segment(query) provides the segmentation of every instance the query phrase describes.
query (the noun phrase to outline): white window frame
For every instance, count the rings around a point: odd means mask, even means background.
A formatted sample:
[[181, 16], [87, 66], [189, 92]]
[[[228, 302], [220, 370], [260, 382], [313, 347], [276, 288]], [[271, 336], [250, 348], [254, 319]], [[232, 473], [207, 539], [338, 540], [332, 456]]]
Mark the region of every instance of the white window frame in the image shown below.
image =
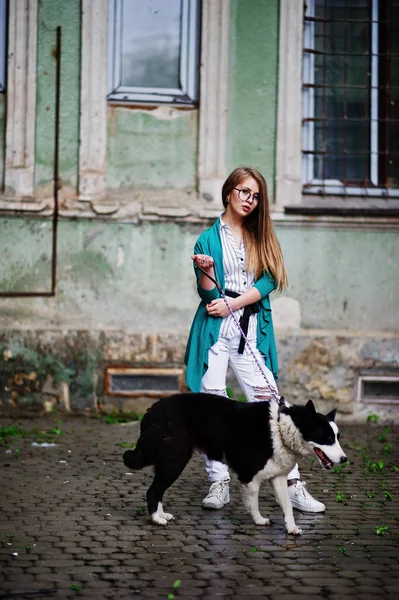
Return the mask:
[[124, 0], [109, 0], [108, 11], [108, 100], [127, 102], [142, 102], [180, 104], [195, 104], [198, 99], [198, 64], [199, 40], [200, 0], [181, 0], [182, 13], [181, 24], [181, 55], [180, 74], [181, 88], [157, 88], [125, 86], [120, 85], [121, 75], [121, 54], [120, 50], [121, 44], [123, 4]]
[[6, 0], [0, 0], [0, 93], [4, 93], [6, 90], [6, 58], [7, 54], [6, 41], [7, 32], [6, 28], [7, 24], [7, 4]]
[[275, 201], [273, 208], [275, 212], [284, 212], [284, 206], [300, 205], [302, 200], [301, 158], [302, 154], [302, 135], [301, 130], [302, 108], [302, 65], [303, 43], [303, 1], [280, 0], [279, 55], [279, 73], [277, 123], [276, 172]]
[[[208, 206], [218, 206], [221, 186], [225, 178], [228, 99], [228, 67], [230, 12], [230, 0], [201, 0], [201, 45], [200, 78], [201, 97], [199, 105], [199, 134], [198, 185], [200, 198]], [[82, 37], [81, 102], [79, 185], [79, 197], [83, 202], [106, 198], [107, 100], [106, 96], [107, 82], [107, 26], [108, 0], [82, 0]], [[299, 142], [299, 166], [300, 164], [300, 140]], [[135, 110], [146, 110], [140, 107]], [[301, 79], [299, 75], [299, 91]]]
[[[399, 197], [399, 189], [378, 187], [378, 110], [378, 66], [378, 0], [372, 0], [371, 8], [372, 12], [371, 49], [372, 58], [371, 63], [370, 126], [370, 181], [375, 187], [366, 187], [344, 186], [343, 182], [339, 180], [318, 179], [313, 177], [314, 169], [314, 154], [302, 154], [302, 184], [313, 187], [306, 187], [306, 194], [320, 194], [321, 190], [325, 194], [335, 196], [362, 196], [366, 195], [374, 197]], [[315, 104], [314, 99], [315, 94], [313, 86], [302, 90], [303, 119], [314, 117]], [[303, 122], [302, 131], [302, 150], [314, 151], [314, 121]], [[303, 80], [310, 84], [314, 84], [314, 53], [303, 53]], [[315, 49], [314, 33], [315, 29], [314, 22], [307, 21], [304, 25], [304, 48]], [[307, 0], [307, 16], [315, 16], [315, 0]]]
[[7, 197], [17, 200], [26, 197], [34, 197], [35, 134], [36, 96], [36, 65], [37, 43], [37, 19], [38, 5], [37, 0], [21, 0], [8, 3], [8, 9], [7, 88], [6, 145], [5, 170], [5, 189]]

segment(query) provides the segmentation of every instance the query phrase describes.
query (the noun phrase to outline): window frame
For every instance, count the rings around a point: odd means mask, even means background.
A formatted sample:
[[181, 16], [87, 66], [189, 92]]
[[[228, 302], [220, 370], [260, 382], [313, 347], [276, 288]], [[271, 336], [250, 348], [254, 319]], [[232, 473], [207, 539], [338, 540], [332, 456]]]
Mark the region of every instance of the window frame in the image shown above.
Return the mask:
[[307, 0], [304, 16], [303, 69], [303, 82], [311, 86], [302, 88], [302, 163], [302, 175], [303, 193], [311, 195], [318, 194], [337, 196], [369, 196], [385, 198], [399, 198], [399, 188], [389, 188], [380, 183], [378, 175], [379, 169], [378, 159], [379, 149], [379, 96], [378, 92], [379, 64], [379, 33], [378, 29], [379, 9], [379, 0], [371, 0], [371, 9], [370, 64], [371, 68], [370, 93], [370, 114], [369, 118], [370, 128], [369, 141], [370, 145], [369, 156], [369, 186], [347, 186], [342, 180], [320, 179], [314, 178], [314, 156], [315, 146], [314, 121], [308, 120], [315, 117], [315, 90], [312, 86], [315, 82], [314, 74], [315, 54], [311, 52], [305, 52], [304, 49], [315, 50], [315, 23], [311, 21], [305, 22], [305, 16], [315, 17], [315, 0]]
[[121, 73], [121, 45], [123, 0], [109, 0], [108, 5], [108, 85], [107, 97], [108, 101], [128, 103], [146, 103], [184, 105], [196, 105], [198, 101], [199, 77], [200, 5], [200, 0], [181, 0], [181, 31], [180, 46], [181, 50], [180, 73], [181, 88], [169, 88], [124, 86], [120, 85]]
[[6, 71], [7, 51], [7, 0], [0, 0], [0, 41], [1, 39], [0, 48], [0, 93], [6, 93]]
[[389, 217], [390, 227], [399, 216], [399, 199], [390, 196], [388, 203], [386, 197], [375, 197], [371, 189], [369, 195], [347, 196], [328, 195], [322, 192], [311, 194], [303, 193], [302, 172], [302, 68], [304, 42], [303, 38], [304, 28], [304, 3], [290, 0], [280, 0], [279, 55], [279, 78], [278, 83], [275, 192], [273, 207], [274, 218], [280, 222], [326, 223], [329, 227], [332, 223], [350, 222], [365, 226], [365, 216], [369, 227], [385, 227], [384, 219]]

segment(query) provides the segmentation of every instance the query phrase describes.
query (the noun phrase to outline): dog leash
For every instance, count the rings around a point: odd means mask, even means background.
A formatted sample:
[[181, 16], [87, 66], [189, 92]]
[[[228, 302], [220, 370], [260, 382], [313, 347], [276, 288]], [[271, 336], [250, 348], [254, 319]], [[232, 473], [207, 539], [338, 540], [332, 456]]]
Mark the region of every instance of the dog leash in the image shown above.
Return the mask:
[[214, 278], [207, 273], [200, 267], [195, 262], [195, 266], [207, 277], [215, 284], [231, 315], [235, 324], [240, 332], [249, 350], [266, 383], [268, 391], [272, 396], [275, 399], [280, 403], [280, 397], [277, 391], [277, 389], [271, 386], [264, 371], [261, 366], [247, 338], [247, 337], [237, 319], [228, 301], [227, 300], [226, 296], [216, 278]]

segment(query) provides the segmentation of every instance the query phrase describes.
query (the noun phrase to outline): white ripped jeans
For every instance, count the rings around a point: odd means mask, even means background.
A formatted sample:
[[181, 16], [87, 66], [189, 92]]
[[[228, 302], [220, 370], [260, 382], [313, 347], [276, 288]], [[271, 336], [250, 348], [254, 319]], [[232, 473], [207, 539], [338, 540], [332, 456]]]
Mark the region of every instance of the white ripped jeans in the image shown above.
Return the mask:
[[[208, 357], [208, 368], [201, 381], [201, 392], [206, 392], [226, 396], [226, 379], [228, 366], [230, 365], [248, 402], [262, 401], [261, 395], [265, 395], [265, 380], [246, 345], [243, 354], [237, 354], [241, 335], [238, 331], [233, 338], [229, 339], [221, 337], [209, 350]], [[231, 478], [230, 477], [227, 465], [218, 461], [211, 460], [204, 454], [205, 465], [209, 481], [213, 482]], [[271, 386], [277, 390], [277, 386], [272, 372], [265, 366], [263, 356], [256, 348], [256, 340], [248, 340]], [[301, 478], [296, 464], [287, 479]]]

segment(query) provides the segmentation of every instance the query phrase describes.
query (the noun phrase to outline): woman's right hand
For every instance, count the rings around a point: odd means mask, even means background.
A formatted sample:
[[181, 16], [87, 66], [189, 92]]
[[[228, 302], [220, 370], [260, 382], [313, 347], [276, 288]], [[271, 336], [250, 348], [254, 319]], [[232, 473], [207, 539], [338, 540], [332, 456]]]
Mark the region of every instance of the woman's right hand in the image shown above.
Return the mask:
[[214, 261], [212, 257], [207, 255], [199, 254], [191, 256], [191, 257], [195, 264], [202, 269], [207, 272], [209, 272], [213, 269], [214, 265]]

